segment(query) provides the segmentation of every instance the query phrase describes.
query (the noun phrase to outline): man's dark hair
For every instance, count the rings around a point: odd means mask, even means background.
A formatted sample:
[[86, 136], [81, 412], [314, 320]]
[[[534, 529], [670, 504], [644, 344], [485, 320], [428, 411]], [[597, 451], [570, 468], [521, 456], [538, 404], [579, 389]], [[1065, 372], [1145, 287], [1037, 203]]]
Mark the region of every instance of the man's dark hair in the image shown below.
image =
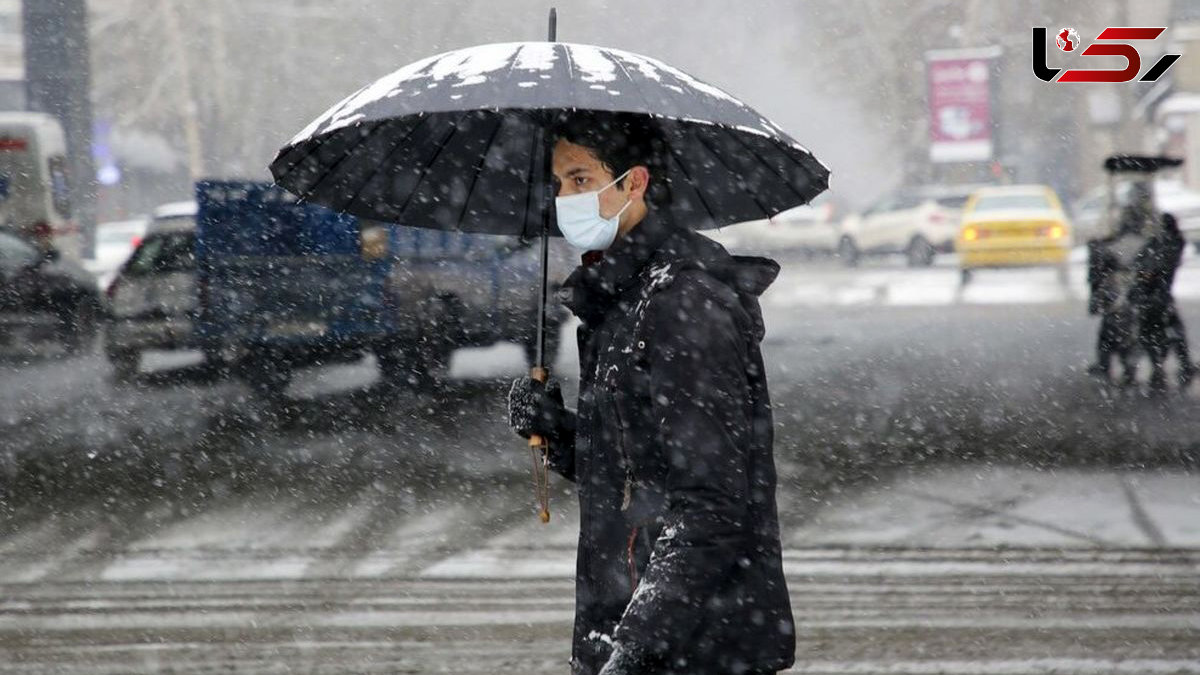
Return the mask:
[[[599, 162], [616, 178], [635, 166], [646, 166], [651, 176], [646, 196], [647, 201], [655, 206], [663, 206], [669, 202], [666, 147], [662, 132], [655, 123], [641, 115], [592, 111], [577, 111], [563, 114], [556, 118], [549, 129], [554, 142], [560, 139], [588, 148]], [[616, 183], [621, 188], [624, 179]]]

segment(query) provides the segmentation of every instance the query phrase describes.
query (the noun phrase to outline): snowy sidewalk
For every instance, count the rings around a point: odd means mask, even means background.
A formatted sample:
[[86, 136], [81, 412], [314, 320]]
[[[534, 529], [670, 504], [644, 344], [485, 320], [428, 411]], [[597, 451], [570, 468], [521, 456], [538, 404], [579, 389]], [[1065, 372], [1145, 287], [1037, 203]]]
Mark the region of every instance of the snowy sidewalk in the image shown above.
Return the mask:
[[[964, 288], [959, 284], [959, 271], [952, 256], [940, 257], [935, 266], [927, 268], [907, 268], [900, 260], [865, 261], [860, 268], [848, 269], [831, 262], [817, 263], [795, 262], [783, 258], [781, 275], [763, 297], [769, 307], [781, 308], [825, 306], [917, 306], [1046, 304], [1068, 302], [1085, 303], [1087, 298], [1086, 267], [1079, 250], [1073, 254], [1069, 285], [1059, 284], [1054, 268], [1040, 268], [978, 271], [972, 282]], [[1174, 288], [1177, 300], [1200, 299], [1200, 257], [1193, 256], [1189, 256], [1178, 272]]]

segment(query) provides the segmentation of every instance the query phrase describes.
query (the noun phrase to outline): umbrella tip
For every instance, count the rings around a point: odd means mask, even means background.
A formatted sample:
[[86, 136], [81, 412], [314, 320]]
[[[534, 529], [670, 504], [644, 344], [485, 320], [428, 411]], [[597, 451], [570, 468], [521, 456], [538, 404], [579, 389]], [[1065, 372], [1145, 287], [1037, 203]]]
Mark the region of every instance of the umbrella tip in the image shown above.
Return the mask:
[[557, 39], [557, 32], [556, 28], [557, 20], [557, 12], [556, 7], [551, 7], [549, 11], [548, 38], [549, 42], [555, 42]]

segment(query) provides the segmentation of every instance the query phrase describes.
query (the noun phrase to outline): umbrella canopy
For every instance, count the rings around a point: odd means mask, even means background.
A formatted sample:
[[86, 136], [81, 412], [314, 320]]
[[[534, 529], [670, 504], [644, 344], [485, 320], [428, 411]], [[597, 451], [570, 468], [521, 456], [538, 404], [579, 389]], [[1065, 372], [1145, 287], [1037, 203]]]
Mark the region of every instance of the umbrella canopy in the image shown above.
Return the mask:
[[1160, 170], [1174, 168], [1183, 165], [1183, 159], [1164, 156], [1118, 154], [1107, 157], [1104, 162], [1104, 169], [1110, 173], [1154, 173]]
[[655, 59], [619, 50], [556, 42], [520, 42], [485, 45], [448, 52], [415, 62], [357, 91], [316, 119], [280, 151], [270, 168], [277, 183], [302, 197], [361, 217], [413, 226], [532, 237], [542, 234], [547, 191], [546, 139], [541, 131], [552, 116], [571, 110], [642, 115], [655, 122], [666, 142], [670, 214], [676, 222], [699, 230], [771, 216], [812, 199], [827, 187], [828, 169], [776, 125], [725, 92]]

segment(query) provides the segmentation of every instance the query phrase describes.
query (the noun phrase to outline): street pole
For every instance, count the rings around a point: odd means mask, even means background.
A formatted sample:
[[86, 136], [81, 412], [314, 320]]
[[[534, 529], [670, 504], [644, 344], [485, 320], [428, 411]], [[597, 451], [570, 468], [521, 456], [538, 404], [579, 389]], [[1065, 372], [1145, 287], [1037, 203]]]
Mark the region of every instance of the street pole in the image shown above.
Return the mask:
[[192, 85], [190, 58], [180, 25], [176, 2], [165, 0], [160, 6], [163, 12], [167, 39], [173, 51], [179, 72], [177, 93], [182, 114], [182, 124], [188, 152], [188, 161], [190, 176], [193, 182], [203, 177], [205, 172], [197, 106]]
[[81, 229], [80, 257], [91, 257], [94, 251], [97, 182], [92, 153], [93, 122], [90, 89], [90, 57], [87, 8], [85, 0], [24, 0], [22, 11], [26, 73], [27, 102], [30, 110], [47, 113], [56, 117], [62, 126], [66, 139], [71, 186], [70, 191], [73, 218]]

